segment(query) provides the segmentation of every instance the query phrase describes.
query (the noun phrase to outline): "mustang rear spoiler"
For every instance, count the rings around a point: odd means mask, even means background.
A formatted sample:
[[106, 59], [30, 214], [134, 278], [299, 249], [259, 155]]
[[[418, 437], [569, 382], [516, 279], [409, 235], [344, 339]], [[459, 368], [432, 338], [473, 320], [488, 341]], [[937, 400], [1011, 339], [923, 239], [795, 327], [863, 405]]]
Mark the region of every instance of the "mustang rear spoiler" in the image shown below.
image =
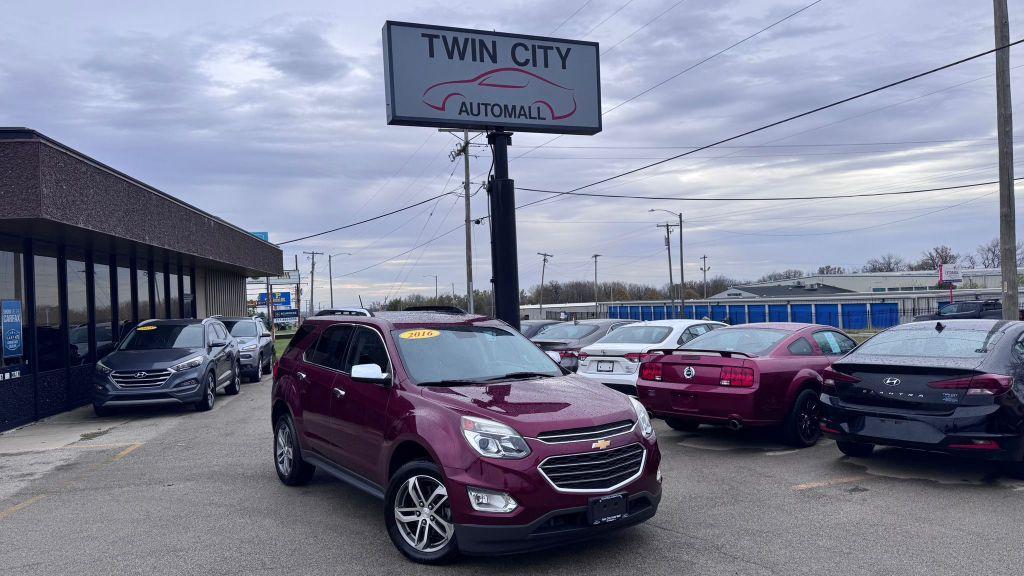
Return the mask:
[[729, 351], [702, 349], [658, 349], [648, 351], [647, 354], [678, 355], [682, 355], [694, 353], [709, 353], [718, 354], [724, 357], [730, 358], [738, 356], [749, 358], [755, 357], [756, 355], [738, 351]]

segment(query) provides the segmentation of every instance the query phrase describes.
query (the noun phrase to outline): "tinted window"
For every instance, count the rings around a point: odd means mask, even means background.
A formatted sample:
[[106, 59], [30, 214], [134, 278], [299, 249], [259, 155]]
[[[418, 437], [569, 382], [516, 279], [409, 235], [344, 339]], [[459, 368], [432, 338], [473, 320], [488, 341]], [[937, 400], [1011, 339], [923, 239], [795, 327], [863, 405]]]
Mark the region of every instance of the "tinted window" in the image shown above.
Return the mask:
[[730, 329], [713, 330], [687, 343], [683, 348], [687, 349], [738, 352], [754, 355], [764, 354], [770, 351], [791, 333], [786, 331], [768, 328], [728, 328]]
[[333, 325], [324, 330], [313, 348], [308, 351], [305, 358], [308, 362], [334, 369], [348, 371], [343, 366], [343, 358], [353, 327], [349, 325]]
[[228, 332], [223, 325], [219, 323], [212, 324], [213, 325], [219, 339], [222, 340], [229, 340], [230, 336]]
[[42, 372], [64, 367], [64, 351], [68, 345], [64, 340], [61, 330], [63, 325], [61, 319], [58, 283], [58, 258], [36, 254], [34, 258], [35, 271], [36, 321], [36, 344], [38, 352], [38, 370]]
[[814, 354], [813, 346], [804, 338], [800, 338], [788, 346], [788, 349], [791, 354], [799, 356], [809, 356]]
[[92, 360], [92, 351], [89, 341], [89, 329], [87, 282], [86, 265], [81, 254], [76, 254], [74, 258], [69, 254], [66, 262], [67, 296], [70, 348], [70, 363], [75, 366]]
[[951, 304], [941, 308], [938, 315], [944, 316], [956, 314], [961, 311], [960, 304]]
[[145, 268], [149, 265], [143, 261], [139, 261], [136, 277], [138, 312], [138, 320], [140, 321], [152, 318], [150, 306], [150, 294], [149, 271]]
[[122, 326], [129, 325], [134, 321], [134, 308], [132, 304], [132, 279], [130, 269], [123, 265], [119, 265], [116, 271], [118, 315], [119, 320]]
[[713, 328], [709, 325], [702, 324], [689, 327], [681, 334], [677, 342], [677, 344], [681, 345], [692, 340], [698, 336], [702, 335]]
[[829, 355], [839, 355], [844, 354], [850, 351], [856, 346], [855, 342], [843, 334], [833, 331], [822, 331], [814, 334], [813, 337], [824, 354]]
[[671, 334], [673, 328], [665, 326], [652, 326], [639, 325], [635, 326], [626, 326], [612, 332], [599, 340], [598, 343], [631, 343], [652, 344], [661, 342]]
[[390, 369], [386, 348], [379, 334], [374, 330], [360, 327], [356, 329], [352, 336], [350, 346], [341, 370], [347, 372], [351, 371], [352, 366], [363, 364], [376, 364], [384, 373], [388, 373]]
[[866, 342], [852, 356], [866, 355], [912, 357], [917, 356], [934, 356], [958, 358], [983, 358], [1001, 338], [1002, 333], [978, 329], [966, 329], [947, 326], [940, 332], [934, 329], [934, 322], [906, 328], [890, 329], [875, 336]]
[[983, 305], [983, 310], [1001, 310], [1002, 306], [1001, 303], [995, 302], [988, 302]]
[[110, 274], [110, 266], [96, 262], [93, 268], [95, 329], [97, 350], [96, 351], [96, 358], [102, 358], [113, 348], [112, 313], [112, 304]]
[[126, 338], [118, 349], [123, 350], [149, 350], [179, 348], [202, 348], [204, 344], [203, 339], [203, 326], [199, 324], [181, 325], [170, 325], [150, 324], [136, 327]]
[[557, 324], [546, 327], [537, 334], [536, 338], [547, 340], [557, 340], [559, 339], [572, 340], [583, 338], [596, 332], [600, 328], [596, 325], [564, 323], [562, 324]]
[[226, 321], [223, 323], [233, 337], [253, 337], [258, 335], [255, 322], [251, 320], [243, 320], [241, 321]]
[[307, 341], [316, 328], [314, 324], [302, 324], [297, 330], [290, 340], [286, 348], [285, 353], [289, 352], [296, 347], [305, 347], [308, 345]]

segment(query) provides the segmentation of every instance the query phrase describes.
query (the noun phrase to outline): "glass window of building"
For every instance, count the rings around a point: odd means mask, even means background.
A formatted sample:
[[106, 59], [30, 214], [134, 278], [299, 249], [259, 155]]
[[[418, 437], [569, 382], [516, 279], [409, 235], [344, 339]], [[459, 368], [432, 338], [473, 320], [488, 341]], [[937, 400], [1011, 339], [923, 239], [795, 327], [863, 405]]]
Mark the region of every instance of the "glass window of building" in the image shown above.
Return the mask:
[[37, 360], [39, 373], [64, 368], [64, 353], [67, 347], [63, 335], [60, 307], [60, 298], [57, 249], [38, 243], [35, 247], [34, 266], [36, 333]]
[[[181, 305], [179, 289], [179, 275], [175, 273], [171, 273], [169, 276], [169, 290], [168, 297], [170, 305], [170, 318], [176, 319], [181, 317]], [[172, 264], [172, 271], [176, 268]]]
[[167, 299], [165, 280], [166, 276], [162, 270], [164, 265], [161, 263], [154, 263], [154, 277], [153, 289], [155, 313], [155, 318], [167, 318], [167, 311], [166, 307]]
[[112, 302], [110, 268], [108, 264], [109, 260], [106, 255], [97, 254], [93, 269], [94, 289], [95, 340], [96, 344], [95, 356], [89, 360], [91, 361], [101, 358], [112, 350], [114, 342], [114, 332], [112, 328]]
[[117, 270], [116, 274], [118, 307], [118, 320], [120, 325], [117, 330], [115, 336], [115, 340], [119, 339], [120, 335], [124, 333], [125, 329], [133, 324], [134, 312], [134, 308], [132, 302], [132, 277], [127, 258], [123, 257], [119, 257], [117, 261]]
[[138, 317], [138, 322], [153, 318], [150, 303], [150, 276], [149, 263], [144, 260], [139, 260], [136, 277]]
[[66, 261], [67, 293], [69, 350], [69, 360], [71, 365], [78, 365], [91, 361], [92, 353], [89, 336], [90, 329], [88, 315], [88, 308], [87, 277], [84, 253], [78, 251], [68, 250]]
[[[23, 359], [27, 352], [24, 344], [26, 340], [27, 315], [24, 309], [25, 299], [25, 285], [23, 276], [24, 272], [21, 243], [13, 239], [6, 239], [0, 235], [0, 301], [15, 301], [21, 303], [21, 318], [23, 327], [19, 343], [17, 334], [0, 334], [0, 341], [4, 344], [10, 342], [11, 350], [0, 344], [0, 366], [15, 366], [23, 364]], [[20, 353], [16, 347], [20, 342]]]
[[191, 274], [187, 273], [182, 275], [182, 298], [184, 309], [184, 318], [196, 318], [194, 296], [192, 292], [192, 279]]

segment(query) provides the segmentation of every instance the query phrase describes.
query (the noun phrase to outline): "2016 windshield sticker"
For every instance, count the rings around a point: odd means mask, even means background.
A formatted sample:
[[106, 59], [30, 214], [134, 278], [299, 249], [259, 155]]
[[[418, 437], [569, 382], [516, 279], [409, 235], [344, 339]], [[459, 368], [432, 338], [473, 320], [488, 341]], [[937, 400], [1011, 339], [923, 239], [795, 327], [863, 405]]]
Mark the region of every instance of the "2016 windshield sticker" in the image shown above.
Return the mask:
[[138, 331], [148, 331], [155, 330], [157, 326], [150, 325], [148, 326], [141, 326], [136, 329]]
[[409, 340], [412, 339], [426, 339], [440, 337], [440, 332], [436, 330], [424, 329], [419, 329], [417, 330], [411, 330], [404, 332], [399, 335], [400, 338]]

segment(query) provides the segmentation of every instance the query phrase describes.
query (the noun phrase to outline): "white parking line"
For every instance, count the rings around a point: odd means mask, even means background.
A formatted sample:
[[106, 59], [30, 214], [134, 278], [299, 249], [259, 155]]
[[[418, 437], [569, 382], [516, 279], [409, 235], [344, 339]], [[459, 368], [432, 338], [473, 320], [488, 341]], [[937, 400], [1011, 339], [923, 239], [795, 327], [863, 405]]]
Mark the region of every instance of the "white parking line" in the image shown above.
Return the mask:
[[766, 456], [779, 456], [796, 453], [800, 450], [795, 450], [774, 451], [765, 453]]

